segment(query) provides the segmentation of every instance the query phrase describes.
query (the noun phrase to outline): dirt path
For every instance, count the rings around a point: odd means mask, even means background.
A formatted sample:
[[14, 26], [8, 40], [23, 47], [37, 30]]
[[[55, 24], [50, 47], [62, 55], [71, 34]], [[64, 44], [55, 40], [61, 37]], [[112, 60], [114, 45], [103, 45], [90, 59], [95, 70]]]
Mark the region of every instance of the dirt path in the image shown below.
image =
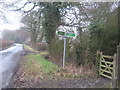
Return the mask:
[[103, 78], [96, 78], [92, 79], [81, 79], [69, 80], [65, 80], [59, 81], [49, 80], [42, 82], [37, 82], [35, 86], [32, 87], [48, 88], [91, 88], [96, 87], [101, 88], [106, 86], [106, 84], [110, 82], [110, 80]]
[[101, 78], [87, 79], [81, 79], [83, 78], [79, 79], [67, 80], [44, 80], [35, 82], [33, 81], [32, 83], [28, 81], [27, 83], [25, 82], [13, 82], [11, 86], [9, 87], [16, 88], [31, 88], [29, 87], [34, 88], [103, 88], [107, 87], [108, 89], [109, 85], [109, 82], [110, 84], [111, 80], [100, 77]]

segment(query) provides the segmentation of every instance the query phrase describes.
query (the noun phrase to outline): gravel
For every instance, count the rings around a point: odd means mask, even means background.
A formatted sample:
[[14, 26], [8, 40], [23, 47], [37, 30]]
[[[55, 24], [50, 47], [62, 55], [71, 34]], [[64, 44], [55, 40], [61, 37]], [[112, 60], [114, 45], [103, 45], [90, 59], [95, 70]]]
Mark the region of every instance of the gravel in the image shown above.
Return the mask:
[[30, 88], [28, 87], [37, 88], [103, 88], [109, 85], [110, 82], [111, 84], [111, 80], [101, 77], [97, 78], [92, 78], [86, 79], [88, 78], [84, 79], [83, 78], [79, 79], [65, 80], [58, 80], [60, 81], [56, 80], [52, 79], [54, 80], [44, 80], [38, 81], [35, 83], [28, 82], [26, 83], [24, 82], [24, 87], [23, 84], [22, 85], [23, 82], [19, 82], [19, 84], [15, 85], [14, 82], [12, 83], [10, 87], [14, 88], [18, 88], [16, 87], [21, 88], [21, 87], [24, 88]]

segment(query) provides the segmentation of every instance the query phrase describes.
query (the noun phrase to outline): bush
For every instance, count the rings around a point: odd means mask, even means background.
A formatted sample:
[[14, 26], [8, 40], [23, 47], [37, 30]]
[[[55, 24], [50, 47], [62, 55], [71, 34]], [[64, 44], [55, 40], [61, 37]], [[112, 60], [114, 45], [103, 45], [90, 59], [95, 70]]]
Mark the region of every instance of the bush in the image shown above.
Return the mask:
[[40, 51], [48, 51], [48, 45], [37, 45], [37, 50]]

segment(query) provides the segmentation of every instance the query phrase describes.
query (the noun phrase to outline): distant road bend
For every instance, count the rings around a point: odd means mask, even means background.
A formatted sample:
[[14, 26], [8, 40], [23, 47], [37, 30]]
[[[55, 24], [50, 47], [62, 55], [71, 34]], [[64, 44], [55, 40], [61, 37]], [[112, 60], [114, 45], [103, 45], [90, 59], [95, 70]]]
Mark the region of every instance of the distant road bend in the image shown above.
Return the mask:
[[0, 51], [0, 55], [2, 56], [2, 60], [1, 58], [0, 63], [1, 64], [3, 65], [0, 65], [1, 67], [0, 68], [0, 73], [2, 73], [2, 88], [6, 88], [9, 84], [15, 71], [15, 69], [19, 62], [21, 54], [23, 50], [22, 45], [20, 44], [15, 44], [15, 45], [7, 49]]

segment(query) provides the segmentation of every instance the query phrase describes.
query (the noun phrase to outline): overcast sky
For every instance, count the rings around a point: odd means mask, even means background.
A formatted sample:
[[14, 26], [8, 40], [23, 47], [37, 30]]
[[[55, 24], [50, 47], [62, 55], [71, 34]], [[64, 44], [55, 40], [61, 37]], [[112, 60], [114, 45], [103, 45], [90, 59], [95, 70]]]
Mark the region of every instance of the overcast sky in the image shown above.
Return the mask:
[[[5, 9], [5, 10], [3, 12], [4, 17], [5, 16], [8, 21], [8, 22], [0, 18], [0, 30], [8, 29], [9, 30], [16, 30], [20, 28], [22, 24], [21, 25], [20, 19], [21, 21], [21, 15], [23, 15], [19, 12], [15, 11], [10, 11], [9, 8], [6, 8], [6, 9], [5, 8], [3, 4], [2, 6], [0, 3], [0, 7], [1, 9]], [[4, 0], [5, 3], [9, 4], [15, 2], [13, 1], [18, 1], [16, 0]], [[27, 1], [28, 0], [23, 0], [23, 3]], [[27, 6], [26, 9], [28, 8]], [[19, 1], [21, 0], [17, 0]], [[22, 3], [21, 4], [22, 6]], [[7, 23], [6, 24], [6, 22], [7, 22]]]

